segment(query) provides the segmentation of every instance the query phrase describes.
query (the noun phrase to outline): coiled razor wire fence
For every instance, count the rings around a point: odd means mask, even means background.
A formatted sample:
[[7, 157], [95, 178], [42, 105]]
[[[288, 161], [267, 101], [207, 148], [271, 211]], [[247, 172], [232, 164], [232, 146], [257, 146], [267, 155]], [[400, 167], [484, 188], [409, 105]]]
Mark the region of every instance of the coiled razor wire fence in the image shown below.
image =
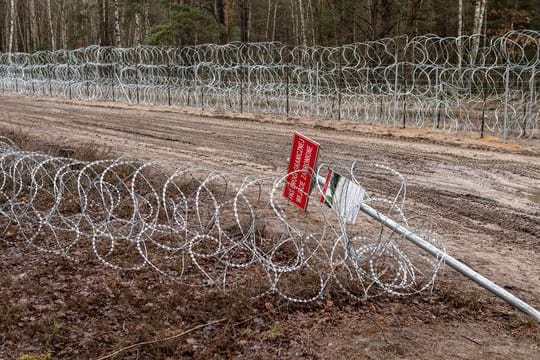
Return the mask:
[[42, 51], [31, 54], [21, 53], [0, 54], [0, 87], [2, 91], [83, 99], [108, 100], [136, 103], [209, 108], [243, 112], [283, 114], [354, 120], [365, 124], [384, 124], [393, 126], [430, 127], [452, 131], [465, 130], [532, 138], [539, 133], [540, 120], [539, 93], [540, 32], [525, 30], [510, 32], [500, 37], [487, 39], [480, 36], [444, 37], [428, 35], [411, 38], [403, 36], [335, 47], [291, 47], [278, 43], [232, 43], [224, 45], [202, 45], [173, 48], [142, 46], [131, 48], [91, 47], [72, 50]]
[[[364, 218], [355, 225], [346, 224], [334, 211], [316, 201], [321, 192], [320, 188], [311, 195], [312, 204], [307, 214], [297, 210], [282, 197], [285, 178], [254, 178], [193, 168], [180, 168], [166, 172], [166, 166], [154, 162], [144, 163], [121, 159], [88, 162], [20, 150], [9, 139], [0, 138], [0, 222], [5, 229], [17, 229], [17, 236], [2, 238], [30, 250], [36, 249], [61, 255], [82, 263], [95, 258], [106, 267], [121, 270], [153, 269], [169, 279], [193, 286], [217, 287], [230, 294], [242, 288], [252, 297], [274, 294], [294, 302], [310, 302], [339, 292], [360, 300], [387, 294], [400, 296], [414, 294], [432, 287], [441, 264], [440, 260], [422, 255], [419, 250], [391, 231]], [[359, 175], [395, 184], [396, 190], [392, 197], [372, 196], [368, 201], [410, 226], [404, 216], [405, 182], [400, 174], [382, 165], [354, 162], [350, 168], [332, 166], [356, 181]], [[421, 235], [443, 250], [442, 241], [430, 231], [420, 231]], [[317, 172], [324, 172], [331, 165], [323, 164]]]

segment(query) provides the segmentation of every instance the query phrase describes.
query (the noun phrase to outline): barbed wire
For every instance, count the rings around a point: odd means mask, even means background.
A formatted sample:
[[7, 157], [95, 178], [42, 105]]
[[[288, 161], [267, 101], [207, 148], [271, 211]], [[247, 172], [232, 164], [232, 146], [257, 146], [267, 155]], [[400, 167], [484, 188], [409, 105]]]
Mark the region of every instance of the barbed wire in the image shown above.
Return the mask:
[[277, 42], [212, 44], [172, 48], [145, 46], [118, 48], [93, 46], [74, 50], [44, 51], [33, 53], [0, 53], [0, 87], [3, 91], [84, 99], [108, 100], [157, 105], [189, 106], [240, 111], [347, 119], [369, 124], [438, 128], [450, 131], [482, 131], [520, 137], [531, 137], [538, 134], [540, 122], [538, 67], [540, 62], [540, 32], [524, 30], [510, 32], [502, 36], [489, 39], [480, 36], [444, 37], [428, 35], [411, 38], [403, 36], [335, 47], [289, 47]]
[[[20, 150], [8, 138], [0, 138], [0, 224], [4, 231], [3, 240], [31, 251], [35, 249], [60, 255], [83, 264], [94, 258], [107, 268], [126, 271], [152, 269], [173, 281], [193, 286], [216, 287], [234, 295], [241, 288], [253, 298], [273, 293], [292, 302], [307, 303], [341, 292], [354, 299], [363, 300], [385, 294], [397, 296], [416, 294], [433, 286], [441, 261], [426, 255], [395, 233], [364, 218], [356, 225], [349, 224], [336, 212], [317, 201], [323, 190], [318, 186], [310, 198], [312, 203], [307, 213], [298, 210], [282, 196], [287, 176], [279, 178], [260, 178], [213, 171], [201, 168], [173, 168], [168, 164], [153, 162], [144, 163], [125, 159], [102, 160], [89, 162]], [[329, 168], [341, 171], [355, 181], [360, 177], [383, 178], [397, 187], [391, 197], [373, 194], [366, 200], [410, 227], [403, 208], [405, 201], [405, 179], [398, 173], [383, 165], [355, 162], [348, 169], [334, 164], [322, 164], [314, 175], [322, 174]], [[445, 249], [441, 239], [431, 231], [420, 230], [420, 234], [440, 248]], [[417, 221], [423, 228], [428, 222]]]

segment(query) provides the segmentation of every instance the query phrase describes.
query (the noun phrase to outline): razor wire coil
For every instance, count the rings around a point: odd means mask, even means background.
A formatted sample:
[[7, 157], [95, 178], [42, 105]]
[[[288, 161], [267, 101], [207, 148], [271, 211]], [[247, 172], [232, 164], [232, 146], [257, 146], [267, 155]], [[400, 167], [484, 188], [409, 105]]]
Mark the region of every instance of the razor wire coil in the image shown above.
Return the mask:
[[525, 30], [510, 32], [502, 36], [489, 39], [476, 35], [458, 37], [419, 36], [412, 38], [402, 36], [334, 47], [291, 47], [276, 42], [211, 44], [171, 48], [148, 46], [121, 48], [92, 46], [75, 50], [41, 51], [34, 53], [0, 53], [0, 89], [4, 91], [81, 99], [110, 100], [144, 104], [201, 107], [219, 110], [243, 111], [347, 119], [369, 124], [437, 128], [449, 131], [479, 131], [484, 124], [486, 132], [510, 134], [517, 137], [532, 137], [538, 135], [540, 120], [539, 96], [540, 32]]
[[[139, 271], [148, 267], [175, 281], [194, 286], [216, 286], [226, 292], [248, 287], [253, 297], [274, 294], [293, 302], [306, 303], [327, 297], [331, 291], [339, 291], [354, 299], [362, 300], [386, 294], [396, 296], [415, 294], [432, 286], [442, 261], [423, 255], [398, 235], [384, 228], [363, 221], [358, 225], [347, 224], [338, 213], [317, 202], [320, 187], [311, 195], [312, 209], [307, 214], [294, 209], [281, 195], [288, 175], [280, 178], [262, 178], [217, 172], [201, 168], [172, 168], [157, 162], [144, 163], [125, 159], [102, 160], [89, 162], [21, 150], [5, 137], [0, 142], [0, 223], [4, 228], [4, 241], [57, 254], [78, 262], [96, 258], [104, 267], [125, 271]], [[398, 215], [401, 222], [407, 224], [403, 208], [405, 197], [405, 179], [398, 173], [382, 165], [355, 162], [349, 169], [349, 177], [356, 182], [354, 175], [370, 170], [397, 177], [398, 192], [391, 197], [373, 196], [366, 201], [384, 206], [389, 215]], [[419, 231], [439, 248], [444, 249], [442, 241], [434, 233]], [[322, 174], [327, 168], [338, 169], [345, 173], [348, 169], [323, 163], [314, 175]], [[6, 237], [7, 230], [17, 228], [17, 236]]]

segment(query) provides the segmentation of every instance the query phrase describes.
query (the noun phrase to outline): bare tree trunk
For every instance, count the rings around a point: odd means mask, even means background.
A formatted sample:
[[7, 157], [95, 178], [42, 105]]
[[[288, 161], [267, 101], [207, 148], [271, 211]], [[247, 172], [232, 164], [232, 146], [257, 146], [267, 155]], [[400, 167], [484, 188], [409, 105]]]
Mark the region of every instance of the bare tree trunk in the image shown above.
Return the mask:
[[[381, 24], [381, 25], [376, 37], [377, 39], [383, 37], [391, 36], [391, 34], [397, 30], [398, 35], [403, 31], [399, 29], [400, 22], [399, 15], [395, 15], [394, 2], [393, 0], [381, 0], [379, 5], [380, 9], [380, 19], [384, 20], [380, 24], [377, 19], [377, 25]], [[393, 17], [396, 16], [397, 20]]]
[[299, 41], [298, 21], [298, 17], [296, 13], [296, 6], [297, 2], [295, 1], [290, 1], [291, 16], [292, 24], [292, 30], [293, 34], [292, 35], [294, 39], [294, 43], [297, 44], [301, 41]]
[[67, 48], [67, 26], [68, 20], [66, 17], [66, 0], [62, 0], [61, 5], [61, 10], [60, 15], [61, 19], [60, 24], [60, 28], [61, 38], [62, 48], [65, 49]]
[[16, 32], [17, 36], [15, 42], [15, 51], [24, 51], [26, 38], [25, 37], [25, 32], [23, 27], [23, 23], [20, 19], [19, 13], [18, 9], [16, 9], [16, 13], [17, 15], [15, 23], [16, 29], [15, 34]]
[[233, 15], [232, 11], [234, 8], [234, 0], [215, 0], [214, 7], [215, 16], [219, 23], [222, 24], [225, 29], [224, 33], [221, 37], [221, 42], [227, 42], [231, 41], [232, 33], [233, 19]]
[[481, 0], [475, 0], [475, 4], [474, 19], [473, 30], [473, 34], [476, 34], [477, 25], [480, 12], [481, 2]]
[[250, 33], [249, 29], [250, 25], [251, 7], [251, 0], [239, 0], [240, 20], [240, 34], [242, 42], [248, 42]]
[[9, 34], [8, 49], [8, 53], [14, 52], [16, 45], [15, 22], [16, 14], [16, 9], [17, 7], [16, 0], [10, 0], [10, 11]]
[[483, 23], [485, 11], [486, 10], [487, 0], [477, 0], [475, 6], [474, 21], [473, 30], [473, 34], [481, 34], [482, 32]]
[[278, 6], [278, 1], [275, 1], [273, 17], [272, 35], [272, 41], [275, 41], [276, 23], [276, 21]]
[[473, 34], [476, 35], [473, 39], [471, 55], [471, 63], [475, 63], [479, 47], [480, 40], [480, 36], [482, 32], [483, 23], [485, 10], [486, 10], [486, 4], [487, 0], [476, 0], [474, 16]]
[[316, 35], [315, 26], [313, 6], [312, 5], [311, 0], [307, 0], [308, 2], [308, 11], [310, 28], [312, 44], [313, 46], [316, 42], [315, 35]]
[[[333, 30], [332, 28], [334, 35], [334, 45], [337, 46], [339, 45], [338, 28], [338, 21], [336, 15], [336, 9], [334, 8], [332, 12], [332, 16]], [[334, 5], [333, 5], [334, 7], [336, 6]]]
[[232, 11], [233, 8], [234, 10], [234, 0], [223, 0], [224, 26], [225, 24], [226, 32], [226, 36], [227, 42], [230, 42], [232, 38], [233, 16]]
[[0, 7], [0, 11], [2, 11], [2, 15], [4, 18], [2, 33], [1, 37], [3, 38], [1, 40], [2, 42], [0, 46], [0, 51], [4, 52], [7, 51], [8, 45], [9, 22], [9, 13], [8, 9], [9, 7], [6, 2], [6, 6], [4, 6]]
[[[32, 43], [30, 27], [30, 21], [26, 21], [28, 22], [24, 22], [23, 27], [24, 25], [24, 34], [25, 32], [24, 41], [24, 52], [32, 52]], [[28, 17], [28, 14], [26, 14], [26, 17]], [[27, 13], [29, 12], [28, 10]]]
[[514, 30], [514, 20], [518, 11], [518, 0], [515, 0], [514, 3], [512, 10], [510, 12], [510, 21], [509, 28], [510, 30]]
[[145, 0], [143, 1], [144, 17], [144, 23], [143, 36], [143, 40], [149, 34], [150, 30], [150, 24], [149, 9], [150, 5], [148, 1], [149, 0]]
[[100, 40], [99, 42], [101, 46], [111, 45], [110, 39], [108, 31], [108, 22], [109, 18], [108, 9], [108, 0], [98, 0], [99, 16], [100, 21], [99, 22], [100, 26], [99, 27], [99, 31], [100, 35], [99, 36]]
[[141, 41], [143, 37], [142, 32], [142, 24], [141, 15], [139, 10], [138, 8], [135, 14], [135, 25], [134, 40], [134, 44], [137, 45], [141, 44]]
[[119, 2], [118, 0], [114, 0], [114, 44], [116, 47], [120, 47], [121, 45], [120, 21], [120, 9]]
[[56, 33], [54, 27], [53, 19], [52, 10], [51, 0], [47, 0], [47, 15], [48, 19], [49, 31], [51, 46], [51, 48], [54, 52], [56, 49]]
[[[225, 17], [223, 0], [215, 0], [214, 5], [214, 15], [218, 23], [224, 26], [225, 23], [224, 18]], [[226, 40], [226, 35], [223, 31], [220, 35], [220, 42], [225, 42]]]
[[272, 8], [272, 0], [268, 0], [267, 13], [266, 23], [265, 32], [265, 41], [268, 41], [269, 37], [270, 23]]
[[357, 8], [357, 4], [356, 3], [353, 7], [352, 12], [352, 20], [353, 18], [352, 25], [352, 42], [355, 43], [356, 43], [356, 23], [355, 19], [357, 18], [356, 13]]
[[299, 11], [300, 21], [300, 33], [301, 37], [302, 45], [307, 46], [306, 24], [306, 21], [304, 13], [304, 7], [303, 2], [302, 0], [298, 0]]
[[417, 36], [418, 34], [418, 22], [420, 15], [422, 7], [424, 4], [424, 0], [411, 0], [410, 2], [408, 28], [409, 26], [409, 30], [413, 36]]
[[369, 4], [370, 26], [370, 38], [371, 40], [375, 40], [378, 34], [378, 0], [369, 0]]
[[35, 4], [35, 0], [29, 0], [29, 12], [30, 20], [29, 18], [30, 32], [30, 37], [31, 51], [35, 51], [37, 49], [38, 43], [37, 45], [38, 37], [37, 32], [38, 28], [36, 12]]
[[252, 20], [252, 16], [253, 4], [252, 0], [249, 0], [248, 6], [247, 21], [247, 37], [248, 41], [251, 41], [251, 36]]
[[488, 19], [487, 4], [487, 0], [486, 1], [486, 7], [484, 13], [483, 27], [484, 26], [483, 32], [484, 36], [483, 40], [483, 45], [485, 48], [487, 41], [487, 25]]
[[488, 0], [482, 0], [481, 3], [480, 15], [478, 27], [478, 33], [482, 33], [482, 28], [485, 20], [485, 16], [487, 7], [487, 4]]

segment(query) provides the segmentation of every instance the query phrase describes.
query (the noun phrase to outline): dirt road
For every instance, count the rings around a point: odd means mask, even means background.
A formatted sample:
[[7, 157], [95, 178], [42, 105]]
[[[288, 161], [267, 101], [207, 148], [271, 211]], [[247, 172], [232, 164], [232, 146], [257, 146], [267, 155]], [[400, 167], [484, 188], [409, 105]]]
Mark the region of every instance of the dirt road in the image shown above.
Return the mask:
[[[69, 143], [93, 142], [111, 147], [114, 153], [125, 157], [148, 160], [166, 160], [178, 165], [199, 165], [248, 174], [284, 175], [293, 131], [299, 131], [320, 143], [322, 148], [320, 161], [347, 163], [357, 159], [389, 165], [406, 176], [408, 181], [408, 209], [431, 219], [446, 242], [449, 253], [540, 309], [540, 142], [533, 140], [523, 143], [502, 144], [491, 138], [482, 141], [472, 134], [449, 134], [426, 130], [375, 128], [348, 123], [255, 116], [234, 117], [230, 114], [213, 114], [182, 109], [152, 108], [105, 103], [79, 103], [1, 94], [0, 100], [0, 127], [27, 131], [44, 139]], [[448, 269], [439, 281], [479, 300], [485, 310], [468, 319], [462, 317], [408, 324], [403, 313], [377, 317], [382, 323], [400, 325], [362, 335], [370, 317], [350, 319], [360, 315], [343, 314], [330, 333], [319, 327], [311, 334], [321, 345], [319, 350], [324, 358], [335, 354], [344, 356], [352, 352], [362, 357], [380, 357], [380, 343], [403, 344], [394, 354], [398, 357], [420, 357], [449, 356], [475, 358], [531, 358], [540, 354], [540, 336], [536, 327], [531, 335], [523, 336], [523, 327], [512, 328], [518, 315], [500, 300]], [[367, 190], [384, 191], [384, 183], [370, 182]], [[356, 330], [349, 329], [353, 321]]]

